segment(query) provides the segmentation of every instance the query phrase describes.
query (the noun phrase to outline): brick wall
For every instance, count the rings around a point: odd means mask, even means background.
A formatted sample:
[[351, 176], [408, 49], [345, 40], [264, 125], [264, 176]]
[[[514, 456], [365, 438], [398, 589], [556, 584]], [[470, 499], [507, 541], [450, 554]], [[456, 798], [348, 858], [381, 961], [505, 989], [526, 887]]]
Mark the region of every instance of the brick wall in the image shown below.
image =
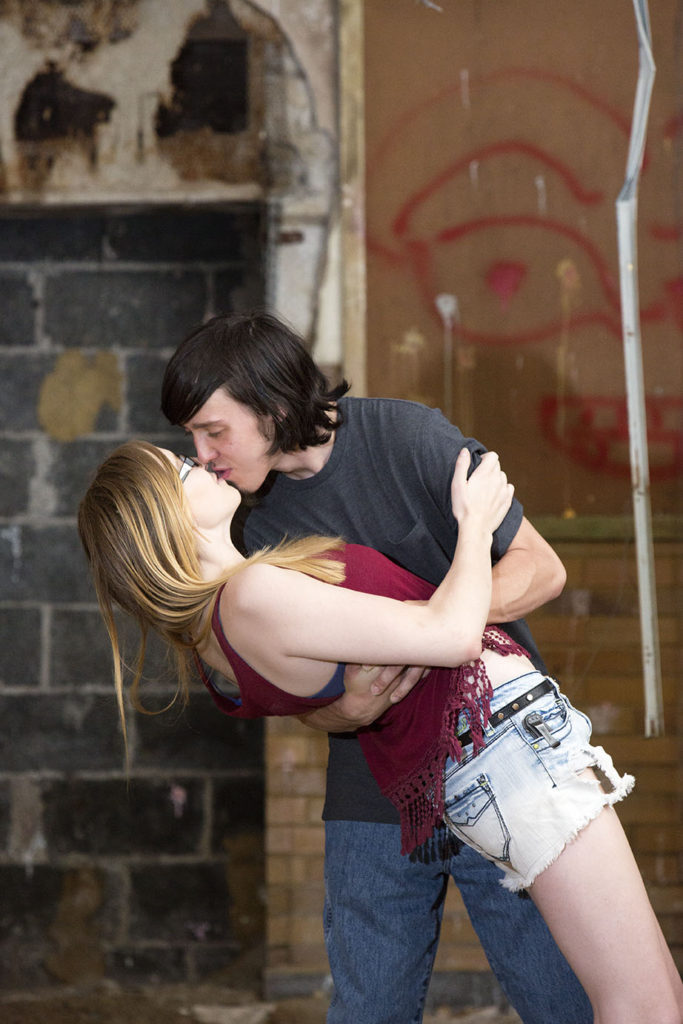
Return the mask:
[[[637, 781], [635, 792], [618, 808], [667, 939], [679, 966], [683, 970], [683, 828], [681, 822], [681, 732], [683, 703], [679, 683], [683, 661], [683, 543], [663, 542], [656, 544], [656, 568], [664, 697], [666, 708], [666, 736], [654, 739], [643, 739], [643, 697], [635, 554], [632, 542], [556, 542], [555, 546], [568, 569], [568, 582], [562, 597], [530, 617], [533, 631], [550, 669], [561, 681], [565, 692], [578, 707], [592, 715], [595, 741], [608, 749], [620, 770], [634, 773]], [[326, 755], [326, 742], [297, 723], [280, 720], [268, 723], [267, 800], [268, 988], [271, 992], [294, 991], [322, 983], [327, 969], [322, 948], [322, 828], [320, 824]], [[439, 993], [439, 1002], [489, 1002], [497, 991], [484, 956], [455, 886], [450, 886], [431, 994]]]
[[[210, 209], [80, 210], [0, 217], [0, 808], [0, 984], [4, 989], [109, 977], [124, 982], [189, 979], [250, 960], [263, 942], [263, 761], [261, 723], [228, 723], [206, 699], [193, 700], [187, 713], [174, 709], [160, 717], [131, 717], [131, 774], [127, 783], [111, 678], [110, 656], [76, 534], [74, 514], [89, 477], [105, 453], [132, 435], [184, 446], [159, 413], [159, 384], [166, 359], [191, 326], [213, 311], [245, 308], [262, 300], [261, 213], [255, 205]], [[173, 693], [159, 649], [152, 647], [148, 664], [154, 701]]]

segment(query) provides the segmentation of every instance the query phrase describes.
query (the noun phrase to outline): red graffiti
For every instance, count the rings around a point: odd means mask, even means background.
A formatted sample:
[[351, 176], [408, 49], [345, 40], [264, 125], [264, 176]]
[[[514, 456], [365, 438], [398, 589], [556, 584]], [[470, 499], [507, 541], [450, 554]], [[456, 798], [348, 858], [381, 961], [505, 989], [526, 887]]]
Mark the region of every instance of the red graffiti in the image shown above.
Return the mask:
[[[543, 434], [553, 446], [569, 454], [574, 461], [597, 473], [622, 477], [630, 475], [628, 410], [625, 397], [582, 397], [576, 396], [560, 399], [556, 396], [546, 396], [540, 401], [539, 418]], [[683, 398], [646, 398], [646, 413], [650, 471], [651, 480], [660, 480], [674, 477], [683, 471]]]
[[[368, 233], [367, 250], [389, 265], [408, 268], [431, 318], [438, 319], [433, 297], [442, 291], [457, 293], [474, 286], [473, 277], [477, 272], [489, 291], [498, 297], [503, 314], [517, 310], [514, 329], [511, 320], [501, 319], [495, 331], [476, 326], [477, 311], [462, 318], [461, 337], [471, 343], [487, 345], [540, 343], [565, 331], [597, 324], [616, 340], [621, 338], [620, 302], [616, 273], [598, 246], [590, 238], [579, 211], [572, 225], [544, 215], [506, 213], [457, 221], [425, 236], [417, 225], [428, 204], [444, 203], [444, 190], [477, 168], [477, 174], [492, 160], [511, 157], [529, 161], [532, 168], [562, 182], [578, 208], [596, 206], [607, 201], [603, 190], [585, 186], [567, 163], [535, 142], [517, 138], [498, 139], [459, 155], [403, 200], [388, 226], [388, 239], [382, 240]], [[527, 293], [548, 291], [548, 282], [539, 280], [539, 272], [558, 265], [565, 256], [571, 256], [582, 279], [588, 274], [595, 278], [603, 301], [591, 309], [577, 306], [534, 327], [519, 328], [520, 309], [533, 309]], [[571, 78], [537, 69], [512, 68], [473, 78], [468, 85], [473, 104], [482, 92], [524, 83], [562, 91], [606, 121], [624, 138], [624, 157], [630, 129], [629, 118]], [[392, 160], [392, 150], [416, 129], [418, 119], [427, 118], [443, 103], [452, 103], [462, 92], [462, 83], [453, 83], [402, 113], [368, 158], [368, 181], [382, 174], [382, 165]], [[495, 232], [501, 256], [498, 262], [521, 267], [516, 286], [510, 289], [510, 279], [504, 285], [498, 272], [491, 280], [489, 261], [477, 268], [472, 265], [472, 244], [479, 232]], [[670, 297], [650, 302], [640, 310], [642, 323], [663, 322], [673, 311]], [[514, 255], [514, 248], [542, 252], [546, 267], [536, 267]], [[680, 236], [678, 227], [651, 226], [650, 230], [661, 238], [674, 239]], [[529, 231], [540, 231], [558, 238], [553, 252], [551, 237], [537, 245], [529, 241]], [[444, 247], [466, 242], [469, 255], [446, 251]], [[666, 130], [670, 134], [680, 130], [683, 116], [670, 120]], [[463, 276], [462, 266], [470, 272]]]
[[677, 324], [679, 329], [683, 330], [683, 276], [665, 282], [665, 289], [672, 315], [672, 317]]
[[526, 274], [526, 268], [520, 263], [509, 261], [497, 261], [490, 267], [485, 276], [486, 285], [498, 296], [502, 310], [507, 309], [512, 299], [518, 291]]
[[[503, 229], [508, 237], [515, 229], [523, 229], [528, 244], [529, 231], [539, 231], [568, 239], [582, 255], [599, 282], [605, 301], [605, 308], [574, 312], [571, 318], [572, 328], [594, 324], [600, 325], [615, 338], [621, 338], [619, 294], [617, 284], [599, 250], [578, 231], [559, 222], [529, 215], [481, 218], [442, 229], [431, 240], [405, 239], [405, 259], [410, 267], [425, 304], [432, 314], [433, 296], [444, 289], [439, 284], [435, 253], [446, 244], [453, 244], [484, 232], [495, 232], [498, 236]], [[559, 335], [563, 326], [561, 319], [557, 317], [535, 327], [520, 331], [504, 330], [505, 324], [501, 321], [501, 329], [495, 333], [478, 330], [464, 322], [460, 329], [462, 338], [470, 343], [490, 345], [520, 345], [540, 342]], [[662, 319], [661, 306], [641, 311], [643, 320]], [[516, 262], [524, 271], [518, 282], [517, 294], [522, 282], [527, 276], [529, 266]], [[564, 245], [556, 251], [556, 263], [567, 249]]]
[[[678, 242], [683, 236], [683, 229], [680, 223], [672, 225], [658, 223], [650, 226], [649, 231], [651, 237], [658, 241], [667, 242]], [[665, 142], [671, 145], [677, 135], [683, 131], [683, 114], [677, 114], [667, 120], [664, 126], [663, 135]]]
[[[514, 68], [454, 82], [402, 113], [369, 156], [367, 166], [369, 192], [387, 177], [397, 200], [378, 225], [369, 217], [367, 251], [381, 263], [409, 276], [429, 317], [441, 326], [435, 296], [453, 294], [459, 301], [458, 339], [479, 346], [522, 346], [567, 338], [584, 329], [593, 329], [594, 336], [607, 341], [620, 362], [617, 346], [622, 337], [621, 307], [616, 260], [616, 224], [611, 244], [604, 240], [604, 227], [616, 195], [585, 181], [591, 164], [577, 155], [567, 134], [558, 143], [559, 152], [549, 151], [538, 121], [529, 122], [535, 138], [524, 138], [526, 121], [509, 122], [491, 112], [493, 99], [518, 87], [534, 90], [528, 97], [537, 107], [544, 91], [560, 91], [563, 109], [590, 115], [616, 162], [610, 173], [625, 167], [631, 119], [575, 81], [549, 72]], [[545, 397], [539, 409], [542, 430], [550, 443], [590, 470], [614, 476], [630, 475], [628, 416], [624, 397]], [[683, 400], [654, 395], [646, 402], [652, 479], [672, 478], [683, 470]], [[442, 124], [444, 108], [452, 112], [455, 129], [450, 151], [442, 138], [437, 153], [443, 164], [426, 161], [427, 173], [416, 179], [400, 172], [401, 148], [429, 141], [429, 126]], [[640, 319], [643, 326], [668, 323], [683, 331], [683, 276], [658, 283], [658, 293], [641, 302]], [[670, 242], [683, 238], [682, 225], [650, 224], [646, 228], [657, 241]], [[682, 114], [668, 121], [664, 136], [669, 139], [683, 130]], [[468, 146], [464, 139], [480, 137], [482, 130], [501, 134]], [[560, 195], [562, 215], [554, 213]], [[643, 171], [651, 165], [646, 152]]]
[[536, 145], [516, 140], [495, 143], [472, 151], [446, 168], [415, 194], [403, 205], [394, 221], [393, 232], [398, 238], [408, 232], [412, 215], [421, 205], [444, 187], [450, 180], [467, 171], [474, 162], [481, 164], [495, 157], [513, 154], [522, 155], [529, 158], [546, 169], [554, 172], [561, 178], [577, 202], [587, 205], [597, 204], [604, 199], [604, 193], [597, 191], [584, 189], [576, 177], [566, 165]]
[[[517, 80], [528, 80], [535, 83], [540, 82], [572, 94], [580, 101], [591, 107], [614, 124], [626, 140], [630, 133], [630, 121], [619, 111], [614, 108], [572, 79], [561, 75], [536, 69], [509, 68], [483, 76], [472, 76], [470, 87], [472, 92], [500, 82], [508, 83]], [[426, 112], [444, 102], [449, 102], [461, 95], [462, 87], [460, 83], [453, 83], [438, 91], [402, 113], [398, 119], [390, 128], [369, 156], [367, 166], [369, 174], [374, 174], [385, 159], [390, 159], [390, 151], [412, 124], [425, 115]]]
[[[527, 161], [532, 175], [525, 179], [544, 183], [546, 177], [560, 182], [579, 209], [599, 206], [607, 200], [603, 190], [586, 186], [568, 163], [536, 142], [518, 138], [502, 138], [474, 147], [454, 158], [417, 189], [406, 195], [387, 227], [389, 236], [381, 240], [368, 231], [367, 250], [389, 265], [408, 269], [431, 318], [439, 319], [433, 298], [444, 291], [465, 297], [477, 288], [477, 277], [498, 300], [502, 315], [493, 329], [480, 308], [472, 307], [464, 312], [459, 330], [464, 341], [484, 345], [519, 345], [543, 342], [567, 330], [568, 320], [572, 329], [596, 324], [617, 340], [621, 335], [618, 283], [604, 256], [583, 228], [548, 217], [542, 209], [536, 214], [508, 212], [461, 219], [462, 204], [457, 207], [458, 218], [431, 233], [420, 226], [427, 211], [427, 223], [433, 223], [434, 204], [454, 206], [450, 196], [458, 181], [478, 175], [494, 160]], [[626, 142], [630, 125], [626, 118], [571, 79], [550, 73], [514, 68], [473, 79], [469, 84], [472, 97], [489, 90], [527, 82], [563, 91], [609, 120]], [[523, 322], [539, 305], [531, 301], [530, 294], [560, 294], [561, 284], [554, 276], [556, 267], [567, 257], [575, 262], [580, 279], [593, 278], [598, 286], [585, 291], [603, 297], [592, 309], [577, 305], [531, 326]], [[417, 118], [429, 118], [433, 109], [459, 95], [462, 84], [452, 84], [402, 114], [368, 160], [368, 179], [381, 175], [381, 166], [391, 161], [393, 148], [415, 131]], [[662, 306], [642, 311], [643, 319], [660, 319]], [[492, 248], [500, 253], [493, 268], [484, 253]], [[520, 253], [529, 251], [537, 255], [535, 262], [519, 258]], [[496, 235], [493, 244], [483, 237], [486, 233]], [[553, 311], [559, 308], [557, 300], [548, 304]], [[484, 254], [478, 263], [476, 252]], [[534, 232], [537, 241], [528, 241]]]

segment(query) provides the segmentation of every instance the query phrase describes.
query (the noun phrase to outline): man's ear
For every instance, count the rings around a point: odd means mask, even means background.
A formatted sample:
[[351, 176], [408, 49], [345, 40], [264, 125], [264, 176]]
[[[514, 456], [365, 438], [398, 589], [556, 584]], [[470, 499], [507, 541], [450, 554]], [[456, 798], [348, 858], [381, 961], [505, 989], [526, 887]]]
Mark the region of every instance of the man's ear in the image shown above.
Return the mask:
[[273, 417], [269, 414], [264, 415], [258, 415], [258, 424], [259, 430], [264, 439], [270, 443], [274, 440], [275, 434], [275, 427]]

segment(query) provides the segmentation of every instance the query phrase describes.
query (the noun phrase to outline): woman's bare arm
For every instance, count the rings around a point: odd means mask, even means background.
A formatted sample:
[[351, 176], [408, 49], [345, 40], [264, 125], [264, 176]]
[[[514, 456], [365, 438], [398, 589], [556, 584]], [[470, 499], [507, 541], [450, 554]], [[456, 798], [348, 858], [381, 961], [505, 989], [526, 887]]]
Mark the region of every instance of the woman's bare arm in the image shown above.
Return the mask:
[[220, 606], [225, 630], [242, 654], [265, 676], [292, 693], [312, 692], [304, 678], [312, 672], [311, 663], [323, 663], [323, 668], [338, 661], [378, 664], [423, 664], [457, 665], [478, 656], [491, 598], [490, 544], [493, 531], [509, 506], [512, 494], [494, 454], [489, 452], [467, 482], [468, 452], [457, 462], [453, 488], [454, 511], [459, 521], [459, 540], [451, 568], [426, 604], [396, 601], [329, 585], [302, 574], [259, 563], [239, 574], [224, 591]]

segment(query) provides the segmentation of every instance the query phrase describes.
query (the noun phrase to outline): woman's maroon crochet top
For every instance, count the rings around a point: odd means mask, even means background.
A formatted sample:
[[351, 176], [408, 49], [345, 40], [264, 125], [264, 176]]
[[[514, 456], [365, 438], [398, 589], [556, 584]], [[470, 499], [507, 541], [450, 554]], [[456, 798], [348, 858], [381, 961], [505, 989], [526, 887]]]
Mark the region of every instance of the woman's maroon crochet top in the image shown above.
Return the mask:
[[[426, 840], [443, 817], [443, 768], [448, 756], [458, 761], [462, 754], [456, 731], [461, 712], [466, 711], [475, 752], [483, 746], [483, 729], [490, 712], [491, 685], [481, 659], [455, 668], [432, 668], [404, 699], [390, 708], [372, 725], [357, 731], [366, 758], [381, 790], [401, 813], [402, 852], [408, 853]], [[245, 718], [298, 715], [332, 702], [337, 696], [305, 698], [286, 693], [251, 668], [228, 643], [221, 627], [218, 610], [220, 593], [215, 603], [212, 621], [213, 631], [235, 674], [240, 690], [239, 700], [221, 692], [207, 677], [203, 678], [216, 705], [224, 714]], [[372, 549], [350, 544], [329, 556], [345, 563], [345, 588], [402, 600], [427, 600], [436, 588]], [[484, 647], [503, 653], [528, 653], [497, 627], [488, 627], [483, 637]]]

